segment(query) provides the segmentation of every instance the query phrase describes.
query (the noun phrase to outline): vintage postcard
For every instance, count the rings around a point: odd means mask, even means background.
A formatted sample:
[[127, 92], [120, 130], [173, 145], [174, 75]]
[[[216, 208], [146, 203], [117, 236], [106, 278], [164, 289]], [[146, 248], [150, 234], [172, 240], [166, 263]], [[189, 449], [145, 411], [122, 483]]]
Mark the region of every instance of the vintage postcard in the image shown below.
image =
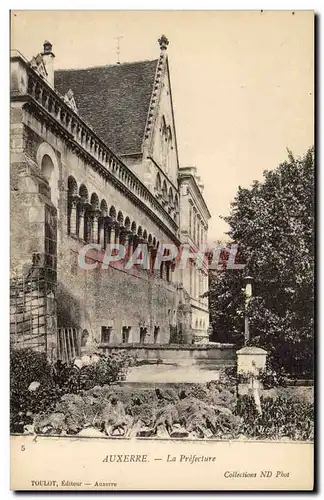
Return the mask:
[[10, 285], [10, 409], [11, 489], [41, 491], [76, 490], [114, 491], [133, 490], [279, 490], [311, 491], [314, 487], [314, 43], [314, 13], [310, 11], [43, 11], [11, 11], [10, 90], [10, 200], [11, 250]]

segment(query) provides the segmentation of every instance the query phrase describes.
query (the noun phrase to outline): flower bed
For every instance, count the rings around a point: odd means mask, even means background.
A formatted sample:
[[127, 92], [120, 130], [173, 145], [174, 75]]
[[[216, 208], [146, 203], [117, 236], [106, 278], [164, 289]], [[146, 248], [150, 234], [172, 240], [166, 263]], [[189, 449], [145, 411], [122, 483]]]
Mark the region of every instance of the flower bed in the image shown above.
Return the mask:
[[54, 408], [47, 412], [41, 411], [34, 416], [33, 427], [26, 430], [40, 434], [59, 435], [77, 435], [123, 437], [208, 438], [227, 439], [274, 439], [313, 440], [313, 408], [311, 404], [280, 397], [274, 399], [261, 397], [263, 415], [259, 416], [254, 407], [253, 401], [247, 395], [237, 400], [233, 389], [229, 390], [221, 383], [212, 382], [205, 384], [171, 384], [166, 388], [146, 389], [118, 386], [98, 386], [78, 394], [65, 394]]
[[[168, 384], [147, 388], [117, 383], [123, 379], [130, 363], [129, 358], [105, 356], [83, 359], [79, 367], [49, 367], [40, 354], [35, 357], [28, 353], [15, 355], [16, 365], [12, 367], [11, 408], [11, 431], [45, 435], [66, 435], [122, 437], [137, 437], [215, 439], [265, 439], [314, 440], [314, 418], [312, 401], [292, 396], [288, 389], [271, 397], [261, 396], [262, 416], [256, 411], [253, 400], [247, 395], [237, 399], [235, 383], [228, 376], [220, 380], [201, 384]], [[28, 365], [24, 372], [21, 358]]]

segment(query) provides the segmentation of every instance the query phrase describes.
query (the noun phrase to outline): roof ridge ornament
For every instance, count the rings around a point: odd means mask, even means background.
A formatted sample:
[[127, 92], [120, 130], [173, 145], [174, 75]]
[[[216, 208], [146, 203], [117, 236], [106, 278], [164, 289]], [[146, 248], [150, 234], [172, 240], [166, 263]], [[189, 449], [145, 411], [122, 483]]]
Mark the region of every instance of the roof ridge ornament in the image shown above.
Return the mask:
[[159, 37], [158, 42], [160, 46], [161, 51], [167, 50], [167, 46], [169, 45], [169, 41], [167, 37], [163, 34], [162, 34], [160, 38]]

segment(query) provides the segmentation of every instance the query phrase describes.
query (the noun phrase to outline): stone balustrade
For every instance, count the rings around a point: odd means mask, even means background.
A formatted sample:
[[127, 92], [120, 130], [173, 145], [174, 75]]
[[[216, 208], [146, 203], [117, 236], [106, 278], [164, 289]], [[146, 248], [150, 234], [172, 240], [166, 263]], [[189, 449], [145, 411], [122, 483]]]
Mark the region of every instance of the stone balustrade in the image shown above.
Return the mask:
[[32, 69], [27, 61], [17, 52], [13, 59], [20, 64], [19, 71], [13, 66], [14, 70], [20, 75], [25, 73], [24, 77], [27, 81], [22, 88], [12, 88], [12, 98], [21, 100], [24, 93], [29, 99], [40, 107], [40, 111], [44, 111], [54, 119], [57, 125], [63, 129], [72, 149], [76, 151], [76, 154], [85, 155], [88, 163], [96, 170], [100, 172], [111, 181], [118, 185], [129, 197], [139, 201], [161, 220], [168, 229], [170, 234], [177, 235], [178, 230], [177, 219], [172, 212], [170, 213], [163, 199], [158, 199], [122, 161], [118, 156], [113, 153], [110, 149], [82, 119], [46, 81]]

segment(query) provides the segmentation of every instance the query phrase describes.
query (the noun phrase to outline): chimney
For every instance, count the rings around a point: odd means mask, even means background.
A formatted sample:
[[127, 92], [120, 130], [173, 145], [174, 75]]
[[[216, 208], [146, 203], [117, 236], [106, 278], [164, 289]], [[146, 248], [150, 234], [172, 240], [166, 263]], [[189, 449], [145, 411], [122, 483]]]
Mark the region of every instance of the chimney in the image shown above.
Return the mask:
[[44, 64], [46, 68], [47, 74], [47, 79], [49, 84], [54, 88], [54, 59], [55, 55], [52, 51], [52, 45], [49, 41], [45, 41], [43, 45], [43, 51], [41, 55], [42, 55]]

